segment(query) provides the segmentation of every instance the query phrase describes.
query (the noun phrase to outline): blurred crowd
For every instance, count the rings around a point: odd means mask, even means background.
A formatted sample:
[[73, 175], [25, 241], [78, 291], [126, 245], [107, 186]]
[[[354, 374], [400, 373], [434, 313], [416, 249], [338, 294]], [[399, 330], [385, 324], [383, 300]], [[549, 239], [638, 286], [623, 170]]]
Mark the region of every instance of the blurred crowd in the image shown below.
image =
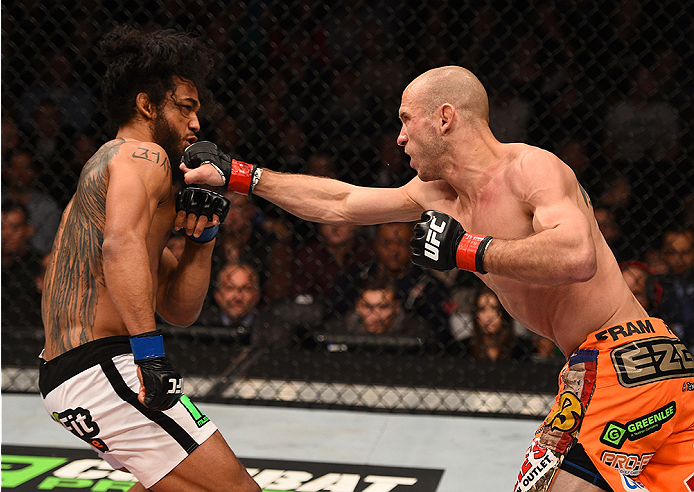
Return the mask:
[[[495, 1], [472, 1], [462, 9], [445, 2], [343, 0], [339, 2], [281, 1], [214, 2], [167, 0], [101, 3], [99, 10], [29, 1], [3, 1], [2, 96], [2, 330], [40, 327], [41, 280], [63, 209], [75, 190], [81, 168], [98, 147], [113, 136], [99, 108], [97, 41], [110, 26], [126, 21], [145, 27], [177, 27], [200, 33], [220, 51], [219, 68], [213, 87], [215, 102], [203, 111], [200, 138], [212, 140], [228, 153], [272, 169], [331, 177], [366, 186], [400, 187], [415, 175], [397, 144], [399, 97], [406, 84], [419, 73], [436, 66], [455, 64], [471, 69], [486, 86], [490, 99], [490, 126], [499, 140], [525, 142], [554, 152], [572, 168], [591, 199], [601, 229], [637, 299], [651, 315], [663, 318], [694, 350], [694, 127], [694, 42], [685, 33], [693, 20], [680, 12], [680, 1], [643, 0], [514, 2], [512, 10]], [[232, 206], [215, 245], [212, 279], [205, 308], [197, 324], [233, 334], [233, 343], [315, 347], [334, 352], [372, 349], [412, 353], [441, 353], [494, 360], [561, 357], [553, 343], [529, 333], [506, 313], [496, 296], [469, 272], [427, 272], [410, 262], [411, 224], [350, 227], [305, 223], [261, 200], [228, 193]], [[186, 237], [173, 233], [168, 246], [179, 255]]]

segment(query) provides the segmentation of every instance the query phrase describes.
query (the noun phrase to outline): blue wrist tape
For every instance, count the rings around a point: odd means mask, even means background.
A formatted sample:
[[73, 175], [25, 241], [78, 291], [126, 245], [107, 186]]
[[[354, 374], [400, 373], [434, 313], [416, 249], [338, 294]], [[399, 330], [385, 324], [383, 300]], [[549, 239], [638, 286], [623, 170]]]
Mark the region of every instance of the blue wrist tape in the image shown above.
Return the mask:
[[199, 237], [195, 237], [191, 235], [186, 236], [193, 241], [200, 243], [206, 243], [212, 240], [216, 235], [219, 229], [219, 225], [212, 226], [214, 227], [205, 228]]
[[130, 343], [134, 356], [134, 360], [136, 361], [161, 357], [165, 357], [164, 344], [162, 335], [154, 335], [156, 336], [136, 337], [130, 337]]

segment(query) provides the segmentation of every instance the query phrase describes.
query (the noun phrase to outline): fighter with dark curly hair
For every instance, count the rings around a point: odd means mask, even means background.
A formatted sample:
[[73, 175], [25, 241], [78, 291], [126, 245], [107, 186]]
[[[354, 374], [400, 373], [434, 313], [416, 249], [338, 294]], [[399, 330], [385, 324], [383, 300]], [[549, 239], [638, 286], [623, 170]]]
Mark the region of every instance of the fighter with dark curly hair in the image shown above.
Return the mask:
[[[64, 212], [45, 278], [42, 312], [46, 339], [40, 369], [40, 389], [46, 409], [55, 421], [88, 443], [114, 468], [128, 470], [140, 480], [130, 490], [180, 491], [185, 490], [228, 490], [256, 492], [260, 490], [213, 424], [183, 393], [182, 379], [167, 360], [161, 332], [156, 327], [155, 312], [171, 324], [185, 326], [197, 320], [208, 287], [215, 234], [229, 207], [227, 199], [203, 188], [186, 187], [178, 194], [173, 179], [184, 149], [196, 141], [200, 126], [197, 114], [214, 64], [213, 53], [198, 39], [172, 31], [143, 32], [122, 26], [108, 34], [100, 44], [108, 67], [101, 83], [107, 115], [117, 130], [116, 138], [104, 144], [84, 165], [75, 194]], [[185, 228], [188, 240], [179, 261], [165, 245], [173, 228]]]

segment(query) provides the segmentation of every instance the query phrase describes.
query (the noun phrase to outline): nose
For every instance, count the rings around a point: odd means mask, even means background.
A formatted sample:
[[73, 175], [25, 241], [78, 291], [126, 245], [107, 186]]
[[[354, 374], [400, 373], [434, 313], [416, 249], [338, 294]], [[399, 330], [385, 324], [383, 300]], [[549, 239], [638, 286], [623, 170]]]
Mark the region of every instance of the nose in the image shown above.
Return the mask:
[[189, 123], [189, 127], [193, 132], [197, 132], [201, 129], [200, 124], [198, 117], [196, 113], [194, 113]]
[[397, 138], [397, 144], [400, 146], [405, 146], [408, 140], [407, 136], [405, 132], [404, 125]]

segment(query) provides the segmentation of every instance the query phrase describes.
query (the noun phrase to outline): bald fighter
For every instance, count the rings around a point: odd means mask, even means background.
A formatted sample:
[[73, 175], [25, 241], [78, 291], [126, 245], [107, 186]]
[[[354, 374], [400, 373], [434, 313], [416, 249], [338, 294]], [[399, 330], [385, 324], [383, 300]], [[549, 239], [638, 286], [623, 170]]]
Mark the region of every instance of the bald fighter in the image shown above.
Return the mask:
[[[440, 270], [458, 268], [474, 272], [495, 291], [505, 308], [523, 325], [555, 342], [567, 357], [556, 402], [534, 438], [518, 476], [517, 491], [575, 491], [622, 490], [623, 485], [645, 486], [651, 491], [690, 491], [685, 483], [694, 471], [694, 392], [682, 392], [683, 382], [694, 382], [694, 362], [684, 346], [662, 321], [648, 316], [624, 282], [620, 270], [595, 221], [590, 199], [569, 167], [550, 152], [520, 143], [501, 144], [489, 130], [488, 95], [479, 80], [465, 68], [450, 66], [430, 70], [413, 80], [403, 92], [399, 114], [402, 125], [397, 141], [402, 146], [418, 176], [400, 188], [384, 189], [359, 187], [328, 178], [278, 173], [231, 159], [207, 141], [189, 147], [181, 167], [187, 183], [212, 182], [242, 193], [253, 193], [306, 220], [339, 224], [365, 224], [419, 220], [412, 243], [414, 263]], [[610, 459], [617, 455], [635, 459]]]

